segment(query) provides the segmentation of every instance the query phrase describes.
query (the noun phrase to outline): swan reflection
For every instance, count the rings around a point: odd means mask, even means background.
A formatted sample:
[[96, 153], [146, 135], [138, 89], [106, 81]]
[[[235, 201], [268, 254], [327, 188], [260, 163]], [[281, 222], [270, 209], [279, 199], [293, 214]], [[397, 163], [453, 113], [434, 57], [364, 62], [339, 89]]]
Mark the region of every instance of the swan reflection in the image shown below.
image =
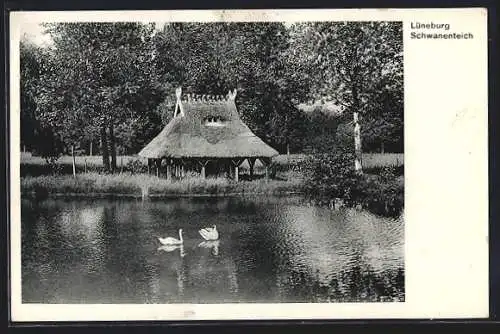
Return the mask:
[[211, 249], [211, 253], [215, 256], [217, 256], [219, 253], [219, 247], [220, 241], [218, 240], [213, 240], [209, 241], [204, 241], [199, 244], [198, 243], [198, 247], [207, 249]]
[[179, 249], [181, 258], [182, 257], [184, 257], [186, 253], [185, 253], [183, 245], [182, 244], [180, 245], [163, 245], [159, 247], [158, 246], [158, 251], [171, 252], [175, 251], [175, 250]]

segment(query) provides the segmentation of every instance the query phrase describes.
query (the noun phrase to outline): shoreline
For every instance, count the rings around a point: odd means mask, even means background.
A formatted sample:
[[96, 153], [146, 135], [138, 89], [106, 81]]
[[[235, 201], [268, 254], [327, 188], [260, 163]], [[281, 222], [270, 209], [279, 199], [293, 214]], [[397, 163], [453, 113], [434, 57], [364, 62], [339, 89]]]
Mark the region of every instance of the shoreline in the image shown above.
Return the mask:
[[64, 193], [59, 192], [53, 193], [46, 193], [41, 196], [34, 192], [21, 192], [21, 198], [62, 198], [66, 197], [71, 198], [141, 198], [149, 199], [147, 198], [159, 199], [166, 198], [164, 199], [181, 198], [200, 198], [215, 197], [219, 198], [224, 197], [234, 197], [257, 196], [264, 196], [283, 197], [303, 195], [305, 193], [298, 191], [290, 191], [288, 192], [271, 193], [261, 192], [241, 192], [219, 193], [181, 193], [151, 194], [144, 196], [139, 194], [129, 193], [94, 192], [90, 193], [74, 193], [76, 192]]

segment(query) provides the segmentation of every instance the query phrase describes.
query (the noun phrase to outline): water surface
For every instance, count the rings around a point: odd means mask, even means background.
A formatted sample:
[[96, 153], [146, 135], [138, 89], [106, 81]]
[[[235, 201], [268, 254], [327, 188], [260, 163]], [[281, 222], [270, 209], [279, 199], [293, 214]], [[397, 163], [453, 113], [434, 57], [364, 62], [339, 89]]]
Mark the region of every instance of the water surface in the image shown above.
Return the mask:
[[[310, 302], [404, 301], [404, 274], [403, 247], [404, 231], [402, 219], [381, 218], [366, 212], [351, 210], [334, 211], [309, 205], [299, 198], [193, 198], [153, 200], [115, 199], [84, 200], [80, 199], [49, 199], [39, 202], [22, 199], [22, 299], [24, 303], [202, 303], [243, 302], [247, 303]], [[157, 236], [178, 237], [178, 228], [183, 228], [184, 243], [182, 248], [160, 249]], [[204, 242], [197, 230], [213, 224], [217, 225], [220, 235], [219, 242]]]

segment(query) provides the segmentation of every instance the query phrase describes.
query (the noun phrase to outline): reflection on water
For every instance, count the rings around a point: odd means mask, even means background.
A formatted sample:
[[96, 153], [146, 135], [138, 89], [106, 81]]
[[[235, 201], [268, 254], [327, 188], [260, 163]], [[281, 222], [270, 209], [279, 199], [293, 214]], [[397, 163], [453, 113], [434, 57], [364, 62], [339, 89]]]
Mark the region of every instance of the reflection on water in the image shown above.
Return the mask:
[[[403, 248], [404, 232], [402, 219], [379, 218], [368, 213], [353, 210], [335, 211], [306, 205], [298, 198], [204, 198], [148, 201], [124, 200], [46, 200], [42, 202], [22, 200], [22, 298], [25, 303], [137, 303], [310, 302], [404, 301], [404, 273]], [[179, 227], [183, 229], [184, 244], [180, 246], [161, 246], [156, 236], [177, 236]], [[218, 241], [203, 241], [197, 230], [215, 224], [220, 234]]]

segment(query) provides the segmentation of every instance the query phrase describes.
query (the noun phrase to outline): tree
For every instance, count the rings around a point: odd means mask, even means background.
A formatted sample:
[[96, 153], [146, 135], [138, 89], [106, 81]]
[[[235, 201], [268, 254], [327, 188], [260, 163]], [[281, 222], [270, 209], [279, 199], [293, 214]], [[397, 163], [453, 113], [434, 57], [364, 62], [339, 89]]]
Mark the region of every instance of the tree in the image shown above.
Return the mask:
[[44, 119], [72, 146], [85, 139], [86, 134], [92, 134], [91, 138], [98, 134], [101, 144], [101, 153], [105, 170], [115, 171], [116, 167], [116, 128], [124, 123], [135, 122], [145, 114], [154, 110], [163, 97], [161, 88], [157, 79], [155, 70], [152, 39], [154, 30], [154, 26], [137, 23], [55, 23], [46, 25], [47, 32], [51, 35], [54, 42], [50, 52], [53, 63], [53, 69], [43, 77], [44, 86], [41, 93], [40, 108]]
[[237, 87], [238, 91], [237, 99], [242, 118], [256, 134], [272, 145], [283, 149], [291, 144], [298, 145], [302, 142], [300, 138], [305, 130], [304, 123], [301, 119], [305, 116], [294, 106], [294, 98], [305, 95], [308, 91], [304, 82], [293, 73], [293, 58], [289, 52], [289, 37], [287, 28], [281, 23], [212, 23], [208, 24], [186, 23], [173, 23], [165, 26], [162, 32], [157, 35], [155, 40], [158, 58], [157, 63], [164, 82], [169, 84], [172, 93], [175, 86], [183, 85], [185, 91], [197, 93], [208, 92], [215, 94], [224, 94]]
[[381, 153], [384, 153], [387, 146], [393, 151], [402, 152], [403, 146], [403, 128], [404, 116], [403, 112], [404, 108], [403, 91], [402, 86], [389, 89], [386, 87], [380, 87], [379, 94], [373, 97], [372, 101], [373, 107], [372, 112], [368, 113], [364, 119], [362, 130], [362, 135], [366, 144], [374, 150], [380, 150]]
[[[21, 87], [20, 92], [21, 98], [20, 102], [21, 120], [21, 144], [31, 150], [36, 149], [39, 142], [38, 137], [41, 131], [36, 113], [37, 105], [36, 101], [40, 82], [40, 78], [47, 70], [47, 57], [43, 49], [23, 37], [20, 43], [20, 83]], [[50, 152], [46, 150], [42, 150], [46, 153]]]
[[[361, 155], [362, 157], [361, 127], [360, 123], [364, 119], [371, 120], [377, 119], [374, 115], [382, 110], [379, 98], [381, 88], [388, 91], [402, 91], [402, 27], [400, 22], [342, 22], [338, 23], [324, 22], [301, 24], [302, 37], [299, 41], [308, 45], [309, 54], [303, 58], [310, 59], [315, 66], [314, 70], [315, 80], [314, 88], [317, 98], [333, 102], [345, 108], [344, 120], [352, 119], [354, 135], [355, 167], [356, 172], [362, 173]], [[396, 114], [383, 115], [386, 122], [399, 122], [403, 112]]]

